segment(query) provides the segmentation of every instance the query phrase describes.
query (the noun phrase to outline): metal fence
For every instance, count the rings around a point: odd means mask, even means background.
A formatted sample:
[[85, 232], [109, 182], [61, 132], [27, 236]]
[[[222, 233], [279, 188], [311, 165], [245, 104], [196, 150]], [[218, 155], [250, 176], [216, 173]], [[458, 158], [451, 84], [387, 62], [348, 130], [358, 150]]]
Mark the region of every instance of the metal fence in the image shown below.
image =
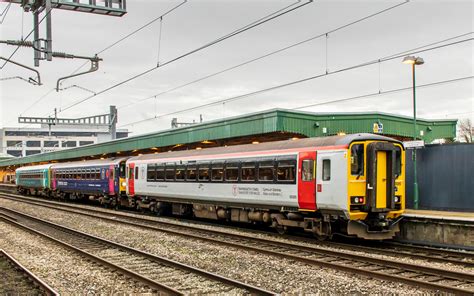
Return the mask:
[[[455, 143], [457, 144], [437, 145], [429, 145], [421, 149], [417, 149], [417, 166], [419, 193], [419, 209], [436, 210], [445, 210], [469, 212], [474, 210], [474, 144], [469, 144]], [[406, 183], [407, 208], [413, 208], [413, 171], [412, 150], [408, 150], [406, 156], [406, 173], [407, 185]]]

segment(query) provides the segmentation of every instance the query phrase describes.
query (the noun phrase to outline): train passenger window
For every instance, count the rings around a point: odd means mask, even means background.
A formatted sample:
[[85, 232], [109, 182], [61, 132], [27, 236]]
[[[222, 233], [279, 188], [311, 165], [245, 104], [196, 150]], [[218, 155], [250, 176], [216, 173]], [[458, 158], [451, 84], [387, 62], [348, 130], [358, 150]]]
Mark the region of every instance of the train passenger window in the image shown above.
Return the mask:
[[95, 178], [96, 180], [100, 180], [101, 178], [101, 174], [100, 169], [96, 169]]
[[256, 179], [256, 163], [254, 162], [243, 162], [242, 165], [241, 171], [242, 177], [242, 181], [255, 181]]
[[402, 167], [401, 162], [401, 151], [400, 147], [396, 147], [396, 152], [395, 158], [396, 156], [395, 163], [395, 173], [397, 179], [400, 176]]
[[138, 179], [139, 173], [139, 169], [137, 165], [135, 168], [135, 173], [134, 178], [137, 179]]
[[359, 177], [363, 175], [364, 175], [364, 145], [362, 144], [353, 144], [351, 148], [351, 175], [354, 175]]
[[226, 164], [225, 173], [225, 180], [228, 181], [238, 181], [239, 173], [238, 163], [228, 163]]
[[280, 160], [282, 161], [278, 161], [277, 168], [277, 181], [282, 182], [290, 182], [295, 180], [296, 168], [295, 161], [293, 160]]
[[201, 181], [209, 181], [209, 174], [210, 170], [209, 168], [209, 164], [201, 164], [199, 165], [198, 176], [198, 180]]
[[148, 164], [147, 167], [147, 181], [152, 182], [154, 182], [156, 179], [156, 165], [154, 164]]
[[324, 159], [323, 161], [322, 178], [323, 181], [329, 181], [331, 178], [331, 164], [330, 159]]
[[168, 181], [174, 181], [175, 175], [175, 165], [171, 163], [167, 164], [166, 163], [165, 178]]
[[273, 181], [274, 177], [274, 165], [273, 161], [261, 161], [263, 162], [259, 162], [258, 177], [259, 181]]
[[156, 180], [159, 181], [163, 181], [165, 178], [165, 166], [162, 164], [157, 164], [156, 167]]
[[196, 165], [188, 165], [186, 171], [186, 180], [189, 181], [196, 181], [197, 174], [196, 173], [196, 169], [197, 171]]
[[212, 181], [222, 181], [223, 179], [224, 174], [223, 163], [213, 163], [212, 166]]
[[302, 176], [301, 174], [302, 181], [311, 181], [313, 180], [314, 172], [314, 160], [308, 159], [302, 161]]
[[175, 177], [177, 181], [184, 181], [185, 179], [185, 171], [186, 173], [185, 166], [183, 165], [177, 165], [176, 168]]

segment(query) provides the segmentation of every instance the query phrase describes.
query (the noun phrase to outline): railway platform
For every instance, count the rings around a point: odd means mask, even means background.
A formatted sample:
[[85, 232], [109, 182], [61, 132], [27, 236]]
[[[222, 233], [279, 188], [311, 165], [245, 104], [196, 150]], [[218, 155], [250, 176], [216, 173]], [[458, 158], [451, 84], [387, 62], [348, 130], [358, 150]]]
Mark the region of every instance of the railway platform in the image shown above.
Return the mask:
[[395, 239], [401, 242], [441, 247], [457, 248], [469, 250], [474, 250], [474, 212], [468, 212], [441, 211], [433, 210], [419, 210], [407, 209], [400, 226], [401, 230]]

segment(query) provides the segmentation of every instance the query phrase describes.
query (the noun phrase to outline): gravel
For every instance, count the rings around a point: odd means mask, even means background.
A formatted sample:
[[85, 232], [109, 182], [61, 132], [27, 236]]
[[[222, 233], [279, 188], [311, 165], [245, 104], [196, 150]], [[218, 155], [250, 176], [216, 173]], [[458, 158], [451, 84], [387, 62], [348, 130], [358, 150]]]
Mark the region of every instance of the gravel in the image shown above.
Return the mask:
[[32, 272], [61, 294], [66, 295], [77, 295], [116, 294], [117, 292], [130, 293], [144, 293], [148, 290], [143, 287], [139, 287], [132, 281], [122, 276], [107, 270], [95, 263], [86, 260], [77, 254], [46, 239], [30, 233], [4, 222], [0, 222], [0, 247], [6, 251]]
[[[406, 285], [367, 278], [355, 275], [308, 265], [290, 260], [280, 259], [270, 256], [240, 250], [176, 236], [130, 226], [126, 226], [78, 215], [0, 199], [2, 205], [76, 229], [99, 236], [187, 264], [194, 266], [279, 293], [284, 294], [363, 294], [426, 294], [430, 291], [414, 288]], [[227, 228], [223, 228], [228, 232], [240, 232]], [[202, 226], [206, 228], [222, 228], [215, 226]], [[266, 236], [263, 234], [254, 234], [258, 236]]]

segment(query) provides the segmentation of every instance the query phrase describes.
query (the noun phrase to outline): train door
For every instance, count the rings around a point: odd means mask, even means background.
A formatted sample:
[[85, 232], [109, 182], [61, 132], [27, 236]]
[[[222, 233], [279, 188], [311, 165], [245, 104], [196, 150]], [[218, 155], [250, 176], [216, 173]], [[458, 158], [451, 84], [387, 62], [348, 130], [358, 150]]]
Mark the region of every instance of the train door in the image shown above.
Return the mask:
[[114, 165], [110, 165], [109, 168], [109, 178], [108, 182], [109, 186], [109, 195], [114, 195], [115, 193], [115, 183], [114, 185], [115, 177]]
[[303, 210], [316, 210], [316, 180], [315, 176], [316, 160], [316, 152], [299, 152], [298, 175], [298, 198], [299, 208]]
[[129, 195], [133, 196], [135, 193], [134, 185], [135, 173], [135, 164], [133, 163], [129, 163], [128, 168], [128, 191]]
[[374, 213], [375, 212], [385, 211], [394, 208], [394, 197], [395, 191], [394, 191], [396, 151], [395, 147], [392, 143], [376, 142], [374, 143], [370, 143], [367, 148], [368, 175], [367, 194], [369, 201], [369, 205]]

